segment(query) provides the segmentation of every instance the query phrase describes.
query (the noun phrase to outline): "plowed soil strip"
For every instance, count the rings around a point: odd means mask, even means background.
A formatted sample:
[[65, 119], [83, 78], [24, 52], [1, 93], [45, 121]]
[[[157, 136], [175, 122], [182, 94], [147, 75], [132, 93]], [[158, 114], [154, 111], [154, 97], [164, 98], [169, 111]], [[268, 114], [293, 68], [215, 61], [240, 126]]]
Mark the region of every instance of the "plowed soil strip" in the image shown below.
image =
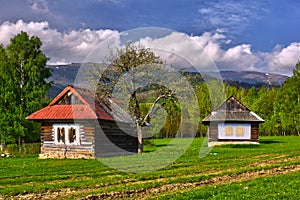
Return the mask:
[[272, 176], [280, 174], [285, 174], [293, 172], [300, 170], [300, 165], [292, 165], [294, 166], [280, 167], [271, 169], [247, 172], [235, 175], [228, 176], [228, 175], [212, 178], [211, 179], [198, 182], [190, 183], [177, 183], [164, 185], [160, 187], [150, 188], [144, 189], [130, 190], [119, 192], [104, 193], [97, 195], [90, 195], [82, 199], [85, 200], [108, 199], [130, 198], [137, 199], [144, 199], [150, 196], [150, 194], [159, 194], [164, 193], [169, 191], [186, 190], [193, 189], [205, 186], [217, 185], [249, 180], [268, 176]]

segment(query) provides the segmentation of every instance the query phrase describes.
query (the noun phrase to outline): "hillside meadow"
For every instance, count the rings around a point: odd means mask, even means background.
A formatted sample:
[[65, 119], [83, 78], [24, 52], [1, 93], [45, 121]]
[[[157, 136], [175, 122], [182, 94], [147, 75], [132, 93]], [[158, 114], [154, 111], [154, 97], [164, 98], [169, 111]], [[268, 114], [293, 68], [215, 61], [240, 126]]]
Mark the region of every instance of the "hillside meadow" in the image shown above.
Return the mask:
[[[195, 138], [191, 145], [183, 155], [166, 167], [151, 172], [131, 173], [110, 168], [97, 160], [82, 160], [52, 159], [40, 160], [37, 155], [23, 156], [15, 156], [0, 159], [0, 198], [51, 199], [117, 199], [121, 198], [130, 199], [229, 199], [299, 199], [300, 191], [299, 187], [300, 181], [300, 136], [266, 136], [260, 138], [260, 145], [230, 145], [211, 148], [206, 157], [199, 157], [200, 149], [204, 138]], [[171, 139], [153, 139], [146, 141], [145, 154], [156, 151], [169, 143]], [[183, 143], [185, 139], [175, 139]]]

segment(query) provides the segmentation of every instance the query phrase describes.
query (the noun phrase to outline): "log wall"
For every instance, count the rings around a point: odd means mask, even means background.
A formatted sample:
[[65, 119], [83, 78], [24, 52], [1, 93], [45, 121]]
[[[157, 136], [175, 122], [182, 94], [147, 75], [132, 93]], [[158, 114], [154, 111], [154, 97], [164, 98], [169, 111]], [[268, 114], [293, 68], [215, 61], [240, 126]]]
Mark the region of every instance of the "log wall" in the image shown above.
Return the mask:
[[259, 139], [259, 124], [257, 123], [252, 123], [251, 126], [251, 140], [253, 141], [257, 141], [258, 143]]
[[38, 156], [41, 158], [75, 158], [73, 159], [82, 158], [89, 159], [97, 157], [107, 157], [112, 156], [132, 154], [137, 152], [137, 138], [135, 135], [135, 128], [129, 124], [123, 123], [117, 123], [110, 121], [103, 121], [92, 120], [88, 121], [75, 122], [80, 125], [80, 145], [70, 144], [72, 145], [59, 144], [55, 144], [54, 140], [54, 136], [55, 132], [53, 126], [53, 125], [58, 124], [70, 124], [75, 123], [70, 121], [50, 122], [46, 122], [42, 123], [41, 134], [41, 154]]
[[95, 132], [95, 157], [105, 157], [123, 155], [137, 153], [138, 142], [137, 140], [135, 128], [129, 124], [125, 123], [117, 123], [110, 121], [99, 121], [98, 127]]
[[218, 124], [216, 123], [211, 123], [209, 126], [209, 142], [218, 141]]
[[[94, 148], [95, 141], [94, 138], [94, 130], [93, 123], [86, 121], [81, 121], [80, 124], [80, 145], [76, 145], [74, 144], [70, 145], [60, 144], [55, 144], [54, 139], [54, 130], [53, 125], [58, 122], [47, 122], [42, 123], [41, 134], [41, 153], [38, 158], [75, 158], [73, 159], [81, 158], [90, 159], [95, 157]], [[59, 122], [61, 124], [64, 123], [68, 124], [72, 124], [72, 122], [68, 121], [66, 122]]]

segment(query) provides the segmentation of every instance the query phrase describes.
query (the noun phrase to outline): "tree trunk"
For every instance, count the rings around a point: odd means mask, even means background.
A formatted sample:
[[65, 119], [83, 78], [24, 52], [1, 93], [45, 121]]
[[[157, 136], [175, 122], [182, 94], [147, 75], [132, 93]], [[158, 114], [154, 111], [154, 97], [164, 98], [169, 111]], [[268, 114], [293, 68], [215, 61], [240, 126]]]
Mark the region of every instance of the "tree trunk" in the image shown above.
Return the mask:
[[0, 151], [2, 152], [4, 149], [4, 145], [1, 141], [0, 146]]
[[143, 150], [143, 143], [142, 132], [142, 128], [140, 124], [138, 122], [137, 124], [137, 128], [136, 126], [137, 130], [138, 144], [138, 154], [142, 154]]
[[22, 145], [21, 141], [21, 137], [19, 135], [18, 140], [18, 147], [20, 153], [21, 151], [21, 145]]

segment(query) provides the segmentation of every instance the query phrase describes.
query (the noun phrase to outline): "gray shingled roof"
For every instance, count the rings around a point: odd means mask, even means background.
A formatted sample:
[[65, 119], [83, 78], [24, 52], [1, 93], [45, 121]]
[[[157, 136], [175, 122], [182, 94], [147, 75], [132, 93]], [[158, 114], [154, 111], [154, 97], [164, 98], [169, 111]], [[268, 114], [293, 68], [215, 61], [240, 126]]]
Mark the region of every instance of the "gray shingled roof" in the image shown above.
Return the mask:
[[213, 111], [205, 118], [201, 121], [205, 124], [207, 124], [212, 121], [219, 122], [231, 121], [234, 122], [264, 122], [264, 120], [256, 114], [253, 112], [243, 104], [236, 98], [233, 96], [231, 96], [223, 103]]

